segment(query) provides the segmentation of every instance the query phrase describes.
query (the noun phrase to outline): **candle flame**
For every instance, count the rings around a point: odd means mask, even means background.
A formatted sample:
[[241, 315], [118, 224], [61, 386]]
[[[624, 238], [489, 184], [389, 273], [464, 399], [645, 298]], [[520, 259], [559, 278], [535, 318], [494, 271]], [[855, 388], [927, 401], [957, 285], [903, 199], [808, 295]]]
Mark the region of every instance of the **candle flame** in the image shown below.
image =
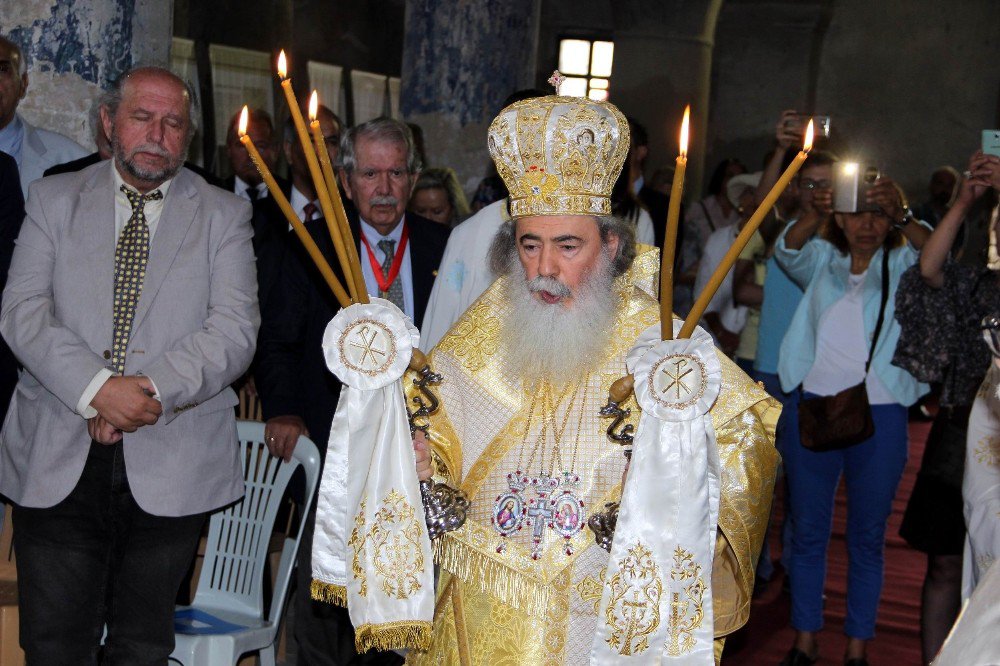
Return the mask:
[[241, 112], [238, 125], [238, 133], [240, 137], [244, 136], [247, 132], [249, 112], [248, 114], [248, 106], [244, 105]]
[[278, 57], [277, 64], [277, 69], [279, 77], [283, 80], [287, 78], [287, 61], [286, 56], [284, 50], [281, 50]]
[[857, 173], [858, 169], [858, 163], [849, 162], [843, 164], [842, 170], [845, 175], [853, 175]]
[[683, 117], [680, 136], [680, 155], [686, 158], [688, 150], [690, 115], [690, 105], [687, 105]]
[[804, 142], [803, 152], [809, 152], [813, 146], [814, 132], [814, 123], [812, 119], [810, 119], [806, 130]]
[[318, 92], [314, 89], [310, 97], [308, 108], [308, 114], [310, 121], [316, 121], [318, 114]]

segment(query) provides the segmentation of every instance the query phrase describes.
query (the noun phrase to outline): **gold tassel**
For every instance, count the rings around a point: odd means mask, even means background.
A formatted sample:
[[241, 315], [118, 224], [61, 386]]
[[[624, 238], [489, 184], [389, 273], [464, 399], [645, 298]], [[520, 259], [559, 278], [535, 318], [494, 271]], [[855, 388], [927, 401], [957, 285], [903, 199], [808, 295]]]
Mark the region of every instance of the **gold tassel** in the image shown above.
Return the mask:
[[347, 606], [347, 593], [345, 587], [329, 583], [314, 579], [311, 583], [310, 589], [311, 599], [321, 601], [343, 607]]
[[356, 628], [356, 649], [359, 654], [372, 649], [383, 651], [408, 648], [423, 651], [429, 650], [432, 636], [432, 623], [423, 621], [399, 621], [374, 625], [366, 624]]
[[536, 617], [546, 616], [549, 600], [549, 588], [544, 584], [530, 579], [515, 570], [447, 535], [432, 542], [435, 562], [464, 582], [479, 588], [482, 592], [494, 596], [503, 603], [516, 608]]

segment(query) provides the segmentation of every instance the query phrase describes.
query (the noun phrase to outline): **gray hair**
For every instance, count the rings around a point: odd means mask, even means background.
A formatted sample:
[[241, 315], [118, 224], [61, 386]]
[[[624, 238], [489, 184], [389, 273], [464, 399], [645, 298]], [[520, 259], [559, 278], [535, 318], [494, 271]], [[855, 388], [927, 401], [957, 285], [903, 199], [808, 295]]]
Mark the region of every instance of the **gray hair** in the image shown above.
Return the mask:
[[343, 134], [341, 141], [338, 164], [348, 175], [352, 174], [357, 165], [355, 149], [357, 142], [363, 138], [383, 142], [393, 142], [405, 147], [407, 155], [407, 170], [411, 175], [419, 172], [422, 166], [419, 159], [411, 130], [406, 124], [394, 119], [383, 116], [355, 126]]
[[[596, 216], [602, 244], [606, 245], [611, 234], [619, 239], [617, 254], [612, 260], [612, 275], [617, 278], [629, 270], [636, 256], [636, 237], [634, 224], [615, 216]], [[510, 274], [518, 260], [518, 254], [515, 229], [516, 221], [505, 220], [497, 232], [490, 247], [488, 259], [490, 269], [495, 276], [505, 276]]]
[[187, 140], [189, 143], [199, 127], [200, 113], [196, 91], [190, 82], [181, 78], [166, 68], [155, 66], [139, 65], [127, 71], [115, 81], [111, 88], [103, 93], [100, 98], [100, 106], [106, 108], [111, 116], [115, 115], [123, 98], [125, 85], [131, 77], [137, 74], [156, 74], [168, 77], [179, 83], [185, 90], [189, 99], [189, 107], [188, 112], [189, 124]]

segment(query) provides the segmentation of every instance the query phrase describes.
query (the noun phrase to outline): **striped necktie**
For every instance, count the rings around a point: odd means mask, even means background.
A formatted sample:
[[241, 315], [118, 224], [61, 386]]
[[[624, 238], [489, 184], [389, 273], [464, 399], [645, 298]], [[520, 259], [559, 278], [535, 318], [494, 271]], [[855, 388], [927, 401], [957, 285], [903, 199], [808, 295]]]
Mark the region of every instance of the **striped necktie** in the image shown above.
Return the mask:
[[[384, 258], [381, 267], [384, 279], [389, 277], [395, 254], [395, 249], [396, 241], [392, 239], [382, 239], [377, 242], [377, 246], [384, 253]], [[404, 305], [403, 290], [400, 270], [393, 282], [389, 286], [388, 292], [380, 292], [379, 296], [387, 299], [397, 306], [400, 310], [404, 310]]]

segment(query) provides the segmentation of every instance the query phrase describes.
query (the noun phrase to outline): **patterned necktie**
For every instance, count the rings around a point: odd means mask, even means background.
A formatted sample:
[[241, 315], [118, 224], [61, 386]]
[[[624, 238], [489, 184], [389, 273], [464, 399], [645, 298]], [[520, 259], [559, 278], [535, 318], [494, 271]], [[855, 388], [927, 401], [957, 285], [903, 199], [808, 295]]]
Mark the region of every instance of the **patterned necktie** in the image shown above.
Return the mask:
[[[383, 278], [387, 279], [389, 277], [395, 254], [395, 249], [396, 241], [392, 239], [383, 239], [378, 241], [377, 245], [384, 255], [384, 259], [381, 266]], [[380, 298], [386, 298], [402, 310], [404, 309], [403, 291], [401, 278], [398, 272], [396, 277], [390, 285], [388, 292], [379, 292]]]
[[113, 314], [114, 329], [111, 361], [112, 367], [119, 375], [124, 373], [126, 350], [130, 335], [137, 304], [141, 293], [148, 259], [150, 235], [144, 211], [145, 202], [163, 199], [159, 189], [143, 196], [122, 184], [121, 190], [127, 198], [132, 208], [132, 213], [119, 238], [115, 253], [114, 299]]

